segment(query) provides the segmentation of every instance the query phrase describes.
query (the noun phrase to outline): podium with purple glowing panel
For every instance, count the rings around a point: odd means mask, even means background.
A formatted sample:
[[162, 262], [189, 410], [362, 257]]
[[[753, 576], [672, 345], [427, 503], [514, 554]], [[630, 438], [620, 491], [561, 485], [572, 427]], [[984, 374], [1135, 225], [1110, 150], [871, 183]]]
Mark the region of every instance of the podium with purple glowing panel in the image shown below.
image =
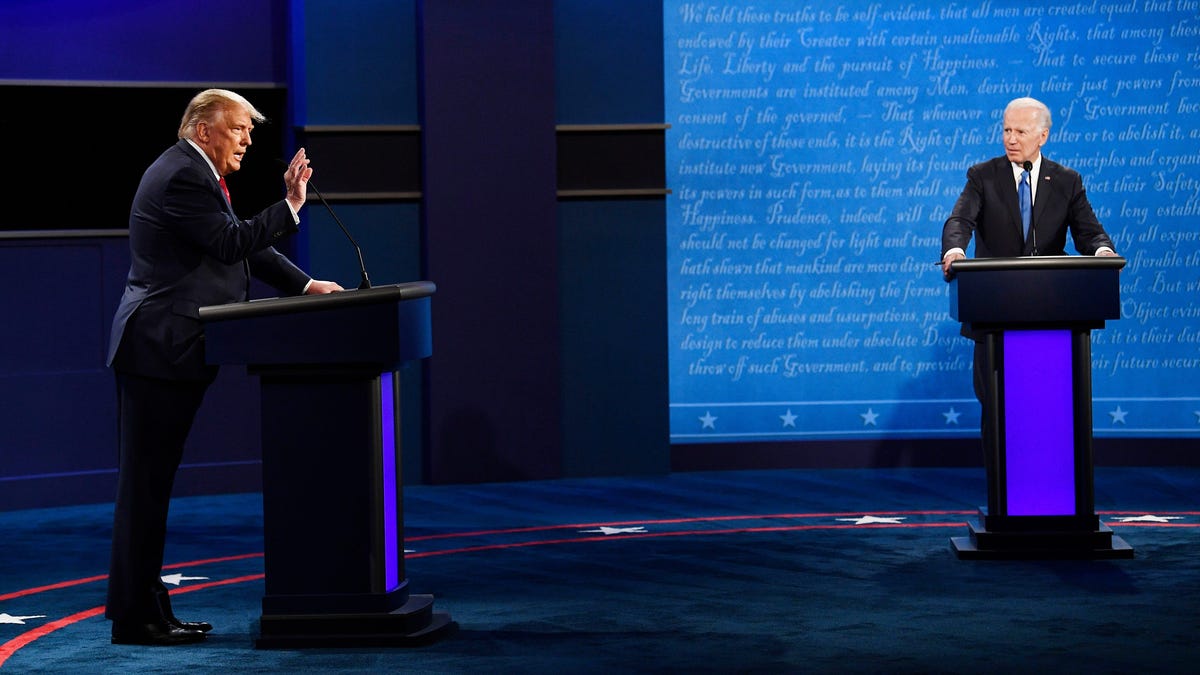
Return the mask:
[[262, 602], [258, 648], [416, 646], [436, 641], [455, 627], [447, 614], [433, 611], [433, 596], [411, 594], [405, 573], [398, 371], [407, 363], [428, 357], [432, 351], [430, 304], [435, 285], [422, 281], [323, 295], [265, 299], [199, 309], [205, 326], [206, 358], [210, 364], [240, 364], [261, 381], [262, 423], [265, 595]]
[[987, 507], [981, 507], [977, 523], [969, 523], [969, 536], [951, 538], [952, 547], [961, 559], [1132, 558], [1134, 550], [1099, 519], [1094, 510], [1090, 332], [1120, 317], [1119, 274], [1126, 261], [1119, 257], [1047, 256], [964, 260], [954, 263], [950, 292], [950, 315], [980, 337], [985, 364], [980, 375], [986, 380], [982, 405], [984, 446], [987, 462]]

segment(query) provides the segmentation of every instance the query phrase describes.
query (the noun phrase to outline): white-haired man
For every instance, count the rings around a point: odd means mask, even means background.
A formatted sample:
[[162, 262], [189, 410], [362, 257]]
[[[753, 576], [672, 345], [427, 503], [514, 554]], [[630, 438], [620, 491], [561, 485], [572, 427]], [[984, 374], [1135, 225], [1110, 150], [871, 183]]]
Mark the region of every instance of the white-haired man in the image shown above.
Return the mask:
[[302, 148], [292, 158], [284, 175], [286, 197], [248, 220], [236, 217], [223, 178], [238, 169], [251, 143], [251, 130], [265, 118], [243, 97], [228, 90], [210, 89], [195, 95], [183, 115], [177, 143], [163, 152], [144, 174], [133, 201], [129, 221], [131, 264], [125, 290], [113, 321], [108, 360], [116, 375], [118, 390], [119, 468], [106, 613], [112, 623], [113, 644], [173, 645], [202, 641], [212, 626], [205, 622], [183, 622], [175, 617], [161, 575], [169, 499], [186, 440], [197, 411], [217, 369], [205, 363], [199, 306], [247, 300], [251, 275], [288, 294], [319, 294], [342, 290], [337, 283], [312, 279], [272, 247], [275, 241], [298, 230], [298, 212], [305, 202], [307, 182], [313, 172]]
[[[967, 172], [967, 182], [943, 226], [942, 239], [942, 265], [945, 277], [951, 279], [951, 263], [965, 258], [965, 252], [974, 234], [976, 258], [1038, 255], [1065, 255], [1066, 236], [1069, 230], [1076, 250], [1083, 255], [1114, 256], [1114, 246], [1090, 205], [1079, 173], [1043, 157], [1041, 150], [1048, 139], [1052, 122], [1050, 109], [1034, 98], [1017, 98], [1008, 103], [1003, 116], [1003, 145], [1005, 154], [970, 167]], [[975, 340], [974, 369], [974, 387], [977, 398], [985, 407], [993, 394], [989, 390], [982, 336], [964, 328], [963, 334]], [[989, 433], [987, 415], [983, 415], [982, 434], [986, 444]], [[992, 456], [984, 451], [990, 476]]]

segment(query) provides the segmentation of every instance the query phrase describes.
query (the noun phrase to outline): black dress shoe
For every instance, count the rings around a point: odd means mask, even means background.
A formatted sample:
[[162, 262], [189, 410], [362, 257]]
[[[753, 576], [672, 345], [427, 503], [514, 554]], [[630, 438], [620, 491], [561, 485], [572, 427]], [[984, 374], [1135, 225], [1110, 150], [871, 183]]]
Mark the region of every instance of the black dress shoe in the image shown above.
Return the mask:
[[199, 631], [205, 633], [212, 631], [213, 627], [210, 623], [202, 621], [193, 622], [189, 621], [182, 621], [172, 616], [168, 621], [171, 625], [182, 629]]
[[179, 620], [174, 614], [170, 604], [169, 596], [165, 588], [161, 586], [161, 592], [156, 594], [156, 601], [158, 605], [158, 616], [164, 618], [163, 623], [187, 630], [194, 630], [206, 633], [212, 630], [213, 626], [207, 622], [188, 622]]
[[124, 644], [158, 646], [168, 646], [193, 643], [203, 641], [206, 636], [203, 631], [185, 628], [167, 623], [146, 623], [136, 624], [121, 622], [113, 622], [111, 644]]

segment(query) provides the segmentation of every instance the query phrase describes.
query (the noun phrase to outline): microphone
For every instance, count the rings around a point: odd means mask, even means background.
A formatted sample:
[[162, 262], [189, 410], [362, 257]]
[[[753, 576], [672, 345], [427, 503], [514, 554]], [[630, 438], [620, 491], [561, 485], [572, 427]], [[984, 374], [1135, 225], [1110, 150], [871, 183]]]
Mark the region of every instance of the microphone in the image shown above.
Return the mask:
[[[350, 242], [356, 252], [360, 268], [361, 278], [361, 282], [358, 288], [360, 290], [372, 288], [368, 275], [363, 258], [361, 249], [346, 227], [345, 227], [327, 201], [311, 180], [309, 180], [306, 185], [314, 192], [333, 218], [341, 230]], [[283, 165], [285, 169], [290, 165], [286, 162], [277, 158], [276, 161]]]
[[1038, 256], [1036, 236], [1036, 229], [1034, 216], [1033, 189], [1033, 177], [1032, 172], [1033, 166], [1032, 162], [1026, 160], [1022, 166], [1025, 171], [1030, 172], [1030, 230], [1032, 237], [1032, 256]]

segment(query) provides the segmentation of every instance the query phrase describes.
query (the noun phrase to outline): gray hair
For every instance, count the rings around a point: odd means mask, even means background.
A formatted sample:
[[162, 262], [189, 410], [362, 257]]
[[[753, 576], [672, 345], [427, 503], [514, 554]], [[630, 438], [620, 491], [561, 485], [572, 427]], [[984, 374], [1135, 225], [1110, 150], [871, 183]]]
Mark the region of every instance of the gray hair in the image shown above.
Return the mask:
[[178, 133], [178, 139], [194, 139], [197, 126], [200, 122], [211, 123], [228, 109], [238, 107], [242, 108], [248, 112], [254, 122], [261, 123], [266, 121], [266, 117], [255, 108], [249, 101], [239, 94], [228, 90], [220, 89], [208, 89], [197, 94], [189, 103], [182, 118]]
[[1010, 101], [1006, 107], [1004, 113], [1006, 115], [1013, 110], [1032, 108], [1038, 110], [1038, 123], [1042, 129], [1050, 129], [1052, 124], [1051, 113], [1048, 107], [1043, 103], [1031, 97], [1022, 97]]

